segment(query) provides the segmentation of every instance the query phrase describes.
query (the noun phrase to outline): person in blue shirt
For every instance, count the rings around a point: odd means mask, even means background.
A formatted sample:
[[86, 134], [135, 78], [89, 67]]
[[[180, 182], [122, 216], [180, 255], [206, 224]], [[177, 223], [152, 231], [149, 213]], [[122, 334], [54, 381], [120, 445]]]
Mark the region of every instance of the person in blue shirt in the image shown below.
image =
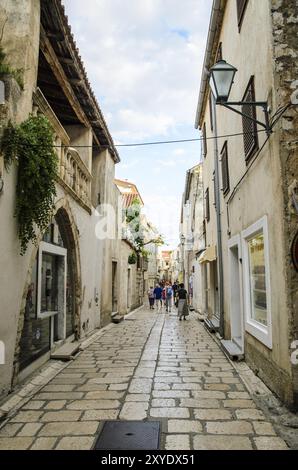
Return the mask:
[[155, 297], [157, 310], [160, 311], [162, 307], [162, 289], [159, 284], [157, 284], [154, 290], [154, 295]]

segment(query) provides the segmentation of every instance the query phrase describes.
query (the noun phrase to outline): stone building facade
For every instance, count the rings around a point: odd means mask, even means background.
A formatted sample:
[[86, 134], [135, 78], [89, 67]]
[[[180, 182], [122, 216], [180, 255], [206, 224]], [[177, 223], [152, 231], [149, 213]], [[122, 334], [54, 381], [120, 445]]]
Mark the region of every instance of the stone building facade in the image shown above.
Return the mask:
[[206, 266], [200, 263], [200, 258], [204, 252], [205, 246], [203, 223], [203, 191], [202, 168], [202, 164], [198, 164], [187, 171], [185, 181], [185, 189], [182, 198], [181, 218], [180, 227], [180, 240], [183, 240], [183, 244], [180, 244], [180, 254], [179, 258], [183, 261], [181, 267], [183, 271], [183, 276], [184, 283], [190, 295], [190, 301], [193, 307], [196, 311], [201, 312], [203, 308], [203, 300], [205, 295], [203, 281], [202, 273]]
[[[0, 106], [0, 123], [2, 131], [9, 120], [19, 125], [31, 115], [45, 115], [53, 128], [59, 163], [54, 214], [47, 231], [38, 235], [37, 245], [30, 243], [25, 254], [21, 257], [17, 223], [14, 217], [16, 197], [17, 165], [13, 165], [7, 173], [0, 155], [0, 175], [4, 185], [0, 193], [1, 226], [0, 231], [0, 340], [5, 352], [4, 364], [0, 364], [0, 397], [4, 396], [20, 381], [50, 358], [52, 353], [65, 343], [69, 344], [87, 336], [94, 330], [110, 322], [114, 312], [126, 313], [141, 302], [140, 292], [136, 290], [137, 269], [128, 267], [128, 256], [133, 250], [122, 241], [121, 196], [114, 182], [115, 166], [120, 160], [102, 113], [93, 93], [60, 0], [41, 1], [37, 0], [3, 2], [0, 6], [1, 43], [10, 67], [23, 70], [24, 89], [10, 75], [4, 76], [5, 100]], [[120, 275], [121, 271], [130, 272], [130, 289]], [[109, 232], [108, 237], [102, 232], [107, 220]]]
[[[297, 366], [291, 360], [293, 341], [297, 340], [297, 307], [298, 277], [291, 249], [297, 232], [297, 180], [298, 176], [297, 133], [297, 62], [297, 2], [282, 0], [215, 0], [213, 3], [195, 126], [202, 130], [203, 142], [203, 178], [205, 198], [206, 243], [211, 253], [206, 278], [208, 296], [206, 310], [214, 330], [219, 326], [223, 341], [223, 346], [232, 357], [244, 355], [247, 362], [272, 390], [289, 405], [298, 407]], [[276, 121], [270, 137], [251, 121], [215, 104], [208, 83], [207, 70], [221, 58], [238, 68], [228, 101], [268, 101], [271, 111], [270, 118], [272, 123]], [[246, 105], [244, 110], [254, 115], [253, 107]], [[258, 109], [255, 117], [263, 121], [262, 111]], [[233, 137], [217, 137], [231, 134], [241, 134]]]

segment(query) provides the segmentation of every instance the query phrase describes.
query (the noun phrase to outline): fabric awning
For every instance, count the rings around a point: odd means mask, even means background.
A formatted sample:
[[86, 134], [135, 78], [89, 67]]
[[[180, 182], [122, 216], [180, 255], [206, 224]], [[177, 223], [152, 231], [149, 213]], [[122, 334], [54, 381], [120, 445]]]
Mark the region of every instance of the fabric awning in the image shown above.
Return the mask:
[[199, 263], [201, 264], [215, 261], [217, 257], [216, 254], [216, 246], [209, 246], [211, 247], [207, 247], [206, 249], [201, 255], [199, 259]]

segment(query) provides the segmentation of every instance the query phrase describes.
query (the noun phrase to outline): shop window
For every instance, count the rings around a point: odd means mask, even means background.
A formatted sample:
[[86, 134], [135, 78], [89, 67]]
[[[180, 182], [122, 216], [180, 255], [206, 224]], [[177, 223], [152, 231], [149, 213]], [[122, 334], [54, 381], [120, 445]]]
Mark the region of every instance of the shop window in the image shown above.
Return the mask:
[[24, 323], [20, 343], [20, 354], [19, 358], [20, 370], [22, 370], [35, 360], [50, 350], [51, 344], [51, 318], [46, 318], [42, 319], [37, 317], [36, 313], [37, 309], [37, 259], [36, 259], [33, 266], [30, 284], [29, 283], [24, 314]]
[[245, 299], [246, 319], [246, 329], [258, 339], [271, 348], [272, 344], [271, 333], [270, 279], [268, 245], [268, 239], [267, 220], [265, 217], [242, 233], [244, 260]]
[[60, 245], [63, 245], [57, 223], [52, 223], [48, 228], [43, 237], [43, 241], [40, 243], [38, 253], [32, 268], [31, 280], [28, 286], [24, 316], [24, 324], [20, 344], [20, 352], [19, 361], [21, 370], [46, 353], [51, 350], [52, 342], [65, 338], [66, 276], [67, 278], [67, 250]]

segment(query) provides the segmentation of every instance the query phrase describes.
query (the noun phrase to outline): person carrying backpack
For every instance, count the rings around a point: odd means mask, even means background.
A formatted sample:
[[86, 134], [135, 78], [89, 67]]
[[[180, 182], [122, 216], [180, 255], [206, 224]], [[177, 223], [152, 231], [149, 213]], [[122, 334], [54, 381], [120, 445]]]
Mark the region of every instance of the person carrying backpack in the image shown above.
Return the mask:
[[172, 287], [168, 282], [165, 288], [165, 296], [166, 312], [171, 312], [172, 302], [173, 295], [173, 291]]

